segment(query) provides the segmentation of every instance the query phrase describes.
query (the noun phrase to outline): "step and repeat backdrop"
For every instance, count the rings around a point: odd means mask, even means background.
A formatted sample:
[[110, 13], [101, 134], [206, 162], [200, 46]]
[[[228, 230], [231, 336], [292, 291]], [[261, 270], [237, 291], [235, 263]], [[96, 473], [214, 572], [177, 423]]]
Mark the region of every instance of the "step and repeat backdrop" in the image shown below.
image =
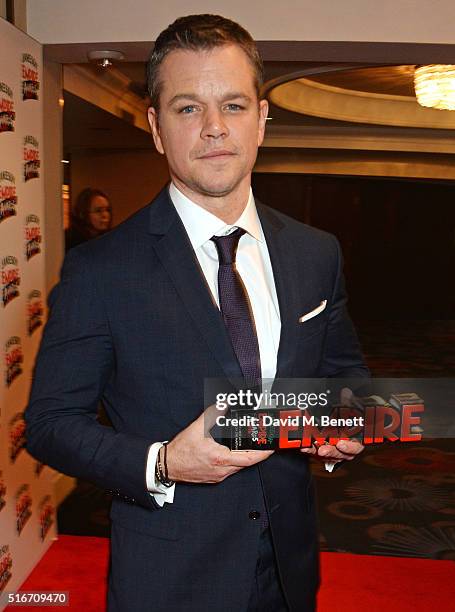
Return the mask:
[[0, 287], [0, 507], [0, 594], [16, 590], [46, 550], [55, 536], [55, 507], [52, 491], [52, 471], [32, 458], [25, 449], [25, 425], [23, 417], [31, 382], [34, 361], [39, 345], [45, 313], [45, 275], [43, 223], [44, 201], [42, 151], [43, 122], [42, 87], [42, 46], [0, 18], [0, 39], [3, 43], [0, 58]]

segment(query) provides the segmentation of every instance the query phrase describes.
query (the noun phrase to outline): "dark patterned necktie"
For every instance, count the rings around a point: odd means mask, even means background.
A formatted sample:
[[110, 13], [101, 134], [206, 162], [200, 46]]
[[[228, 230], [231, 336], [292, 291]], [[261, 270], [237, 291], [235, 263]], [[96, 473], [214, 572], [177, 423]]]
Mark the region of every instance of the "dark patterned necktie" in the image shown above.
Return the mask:
[[246, 289], [236, 267], [236, 254], [239, 241], [245, 230], [239, 228], [227, 236], [215, 236], [211, 239], [216, 245], [219, 260], [218, 281], [220, 309], [231, 339], [232, 345], [247, 384], [254, 386], [260, 384], [261, 376], [261, 371], [259, 347], [255, 327], [253, 314]]
[[[230, 234], [219, 237], [215, 236], [211, 239], [216, 245], [219, 260], [218, 281], [220, 309], [231, 339], [231, 342], [241, 368], [247, 387], [259, 387], [261, 383], [261, 369], [259, 347], [255, 327], [253, 314], [246, 289], [236, 267], [236, 254], [239, 241], [245, 230], [239, 228]], [[257, 511], [250, 513], [250, 518], [260, 518], [259, 522], [262, 529], [266, 529], [269, 525], [268, 516], [263, 495], [261, 495]]]

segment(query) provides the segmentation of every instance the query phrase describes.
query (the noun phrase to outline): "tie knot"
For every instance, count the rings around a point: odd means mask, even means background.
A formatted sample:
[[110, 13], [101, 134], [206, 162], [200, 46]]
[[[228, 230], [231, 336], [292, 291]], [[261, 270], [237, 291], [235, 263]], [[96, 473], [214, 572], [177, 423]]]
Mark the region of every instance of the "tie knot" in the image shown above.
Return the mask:
[[219, 263], [221, 265], [230, 265], [235, 263], [236, 253], [240, 237], [245, 233], [245, 230], [238, 228], [233, 232], [224, 236], [213, 236], [211, 239], [215, 244], [218, 253]]

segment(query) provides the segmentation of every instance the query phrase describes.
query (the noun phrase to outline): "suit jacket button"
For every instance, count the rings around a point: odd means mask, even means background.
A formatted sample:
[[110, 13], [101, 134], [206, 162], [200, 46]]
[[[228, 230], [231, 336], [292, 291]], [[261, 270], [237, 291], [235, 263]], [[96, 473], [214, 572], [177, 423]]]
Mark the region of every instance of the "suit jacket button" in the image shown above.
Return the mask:
[[260, 512], [258, 511], [251, 511], [249, 514], [249, 518], [252, 520], [258, 520], [260, 517]]

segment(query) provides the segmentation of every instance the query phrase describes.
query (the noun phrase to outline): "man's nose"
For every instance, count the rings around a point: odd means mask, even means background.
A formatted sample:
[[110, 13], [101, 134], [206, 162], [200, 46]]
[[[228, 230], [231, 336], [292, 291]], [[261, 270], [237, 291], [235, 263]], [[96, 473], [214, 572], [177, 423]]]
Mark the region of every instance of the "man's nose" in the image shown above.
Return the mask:
[[220, 109], [211, 109], [207, 110], [204, 116], [204, 121], [201, 132], [201, 138], [215, 138], [224, 137], [228, 135], [229, 131], [224, 119], [223, 114]]

